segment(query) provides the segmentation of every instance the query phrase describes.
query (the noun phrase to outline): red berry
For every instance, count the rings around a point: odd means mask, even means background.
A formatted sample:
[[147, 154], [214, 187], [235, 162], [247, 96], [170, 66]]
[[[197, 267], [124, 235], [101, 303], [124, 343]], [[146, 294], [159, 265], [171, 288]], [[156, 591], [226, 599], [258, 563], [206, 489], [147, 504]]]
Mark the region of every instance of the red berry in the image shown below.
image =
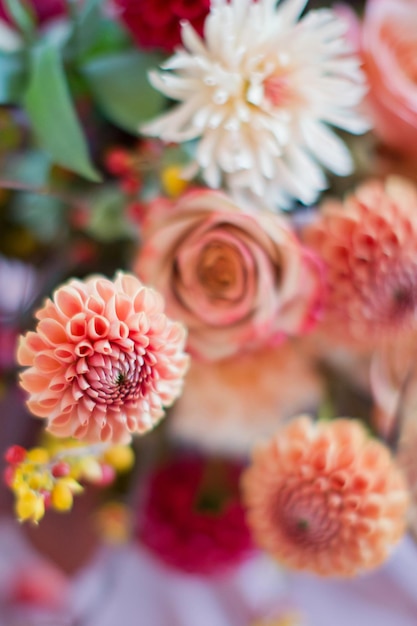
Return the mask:
[[56, 478], [64, 477], [69, 475], [70, 471], [70, 467], [68, 463], [61, 461], [63, 462], [58, 462], [54, 464], [51, 470], [52, 475]]
[[139, 202], [133, 202], [127, 206], [127, 215], [129, 219], [136, 223], [140, 224], [143, 220], [146, 214], [146, 204]]
[[9, 466], [5, 468], [3, 476], [4, 483], [9, 487], [11, 488], [12, 486], [15, 474], [15, 470], [13, 466]]
[[40, 490], [40, 492], [39, 492], [43, 497], [45, 509], [46, 509], [50, 508], [51, 504], [51, 494], [49, 491], [45, 490]]
[[121, 188], [126, 194], [131, 195], [135, 194], [140, 190], [141, 186], [141, 182], [137, 175], [129, 174], [123, 178], [120, 184]]
[[121, 148], [115, 148], [110, 150], [106, 157], [105, 162], [107, 168], [109, 172], [117, 176], [123, 176], [129, 173], [131, 169], [131, 158], [128, 152]]
[[102, 475], [101, 480], [96, 483], [96, 484], [100, 486], [105, 487], [113, 483], [116, 475], [116, 473], [113, 467], [107, 464], [103, 463], [101, 465]]
[[17, 445], [13, 445], [6, 450], [4, 457], [5, 461], [11, 465], [16, 465], [24, 461], [27, 452], [26, 449], [21, 446]]

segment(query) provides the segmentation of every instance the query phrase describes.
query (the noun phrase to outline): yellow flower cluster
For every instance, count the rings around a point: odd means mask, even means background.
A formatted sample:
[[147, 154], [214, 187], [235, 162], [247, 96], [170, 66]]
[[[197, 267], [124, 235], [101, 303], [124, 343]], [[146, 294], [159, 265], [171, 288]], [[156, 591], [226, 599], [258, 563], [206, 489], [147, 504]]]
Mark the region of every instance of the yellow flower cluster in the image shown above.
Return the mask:
[[251, 624], [251, 626], [302, 626], [302, 622], [301, 617], [299, 614], [291, 612], [292, 613], [286, 613], [280, 617], [275, 619], [269, 620], [264, 621], [264, 620], [257, 621]]
[[84, 482], [105, 486], [112, 483], [117, 472], [127, 471], [133, 466], [134, 454], [130, 446], [102, 444], [86, 446], [75, 440], [57, 440], [49, 437], [43, 446], [26, 450], [19, 446], [13, 446], [7, 450], [5, 458], [8, 465], [5, 476], [6, 482], [15, 494], [15, 510], [17, 518], [20, 522], [29, 521], [36, 523], [43, 517], [47, 508], [62, 512], [70, 511], [73, 504], [73, 496], [82, 492]]

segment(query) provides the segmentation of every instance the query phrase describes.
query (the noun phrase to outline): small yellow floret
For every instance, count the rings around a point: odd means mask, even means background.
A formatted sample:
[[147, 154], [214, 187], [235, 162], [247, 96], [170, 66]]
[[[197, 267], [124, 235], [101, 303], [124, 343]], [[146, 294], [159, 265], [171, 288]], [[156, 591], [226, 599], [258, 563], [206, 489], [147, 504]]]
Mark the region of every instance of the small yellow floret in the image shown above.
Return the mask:
[[59, 483], [66, 485], [71, 491], [74, 494], [79, 494], [83, 492], [83, 488], [81, 484], [79, 484], [76, 480], [69, 476], [65, 477], [63, 477], [59, 479]]
[[35, 522], [38, 522], [44, 515], [45, 511], [44, 500], [42, 496], [32, 491], [28, 490], [20, 493], [15, 504], [15, 510], [17, 518], [21, 522], [28, 520]]
[[51, 485], [51, 481], [50, 477], [48, 473], [44, 471], [44, 472], [35, 471], [30, 475], [29, 475], [27, 479], [27, 483], [30, 488], [35, 490], [44, 489], [48, 490]]
[[135, 457], [132, 448], [128, 446], [118, 445], [112, 447], [105, 451], [104, 456], [104, 461], [113, 467], [117, 472], [121, 472], [128, 471], [133, 466]]
[[73, 504], [73, 494], [69, 486], [61, 481], [59, 481], [53, 488], [51, 494], [51, 504], [54, 509], [58, 511], [64, 512], [70, 510]]
[[162, 186], [167, 195], [173, 198], [177, 197], [183, 193], [187, 187], [189, 183], [181, 177], [183, 167], [176, 165], [172, 165], [164, 168], [161, 174], [161, 180]]
[[93, 457], [85, 457], [80, 464], [80, 472], [79, 476], [91, 482], [96, 482], [101, 480], [102, 476], [102, 471], [101, 466], [97, 459]]
[[39, 448], [34, 448], [28, 451], [26, 456], [26, 460], [31, 462], [35, 464], [47, 464], [50, 459], [48, 451], [44, 448], [38, 447]]

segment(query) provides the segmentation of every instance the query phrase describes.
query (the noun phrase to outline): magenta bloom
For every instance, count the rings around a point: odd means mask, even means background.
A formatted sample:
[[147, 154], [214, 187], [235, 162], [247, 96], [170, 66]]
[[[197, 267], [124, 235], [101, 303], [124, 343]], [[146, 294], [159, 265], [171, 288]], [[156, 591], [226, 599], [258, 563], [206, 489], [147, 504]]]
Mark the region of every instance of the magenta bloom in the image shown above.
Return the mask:
[[171, 321], [163, 312], [163, 299], [158, 293], [144, 286], [136, 277], [119, 272], [114, 281], [96, 275], [81, 281], [75, 279], [57, 289], [53, 295], [36, 314], [38, 322], [35, 332], [29, 332], [21, 338], [18, 353], [18, 363], [28, 367], [21, 375], [21, 385], [29, 394], [28, 407], [35, 415], [48, 419], [48, 430], [57, 437], [71, 436], [90, 441], [128, 442], [132, 433], [144, 433], [155, 425], [164, 415], [164, 407], [169, 406], [180, 394], [188, 357], [183, 351], [186, 333], [183, 325]]
[[[40, 24], [61, 16], [67, 14], [67, 5], [66, 0], [28, 0], [27, 4], [34, 12]], [[4, 0], [0, 0], [0, 18], [5, 20], [9, 23], [13, 23], [6, 9]]]
[[209, 10], [210, 0], [114, 0], [116, 11], [138, 45], [143, 48], [160, 48], [169, 52], [181, 42], [180, 27], [181, 21], [186, 20], [190, 22], [199, 34], [202, 34], [204, 22]]
[[252, 539], [244, 518], [244, 512], [239, 499], [239, 482], [241, 469], [238, 464], [226, 461], [212, 465], [202, 459], [194, 458], [181, 458], [169, 462], [157, 470], [150, 478], [143, 508], [140, 512], [136, 533], [139, 540], [168, 565], [186, 572], [209, 575], [226, 569], [236, 565], [251, 553], [253, 549]]

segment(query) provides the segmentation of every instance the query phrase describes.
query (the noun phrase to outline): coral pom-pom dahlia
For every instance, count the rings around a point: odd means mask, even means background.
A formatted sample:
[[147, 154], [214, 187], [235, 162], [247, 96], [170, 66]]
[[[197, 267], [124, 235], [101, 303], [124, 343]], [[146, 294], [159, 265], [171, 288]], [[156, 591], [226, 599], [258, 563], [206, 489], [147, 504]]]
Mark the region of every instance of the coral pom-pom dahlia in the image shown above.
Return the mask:
[[309, 418], [301, 416], [295, 419], [278, 433], [276, 437], [255, 452], [253, 464], [246, 471], [243, 477], [243, 492], [248, 511], [248, 522], [259, 545], [289, 567], [328, 576], [350, 576], [379, 565], [385, 560], [392, 545], [400, 539], [405, 529], [405, 517], [408, 501], [408, 494], [402, 474], [396, 467], [386, 447], [380, 442], [370, 439], [361, 423], [352, 420], [340, 419], [331, 422], [314, 424]]
[[405, 179], [393, 176], [384, 181], [372, 180], [363, 184], [343, 202], [329, 200], [323, 204], [320, 219], [306, 231], [304, 239], [324, 260], [327, 271], [328, 295], [326, 307], [326, 328], [333, 331], [340, 337], [346, 336], [361, 341], [377, 341], [398, 336], [417, 329], [417, 188]]
[[96, 275], [83, 281], [73, 280], [57, 289], [53, 295], [35, 315], [39, 321], [34, 332], [29, 332], [21, 338], [18, 354], [19, 364], [29, 367], [21, 375], [21, 385], [29, 394], [28, 407], [35, 415], [48, 419], [48, 431], [59, 437], [71, 436], [90, 441], [109, 441], [128, 442], [133, 432], [142, 433], [150, 429], [164, 414], [163, 407], [171, 404], [180, 393], [188, 359], [183, 350], [186, 334], [183, 326], [170, 320], [163, 312], [163, 299], [158, 293], [144, 286], [136, 277], [119, 272], [114, 281]]

